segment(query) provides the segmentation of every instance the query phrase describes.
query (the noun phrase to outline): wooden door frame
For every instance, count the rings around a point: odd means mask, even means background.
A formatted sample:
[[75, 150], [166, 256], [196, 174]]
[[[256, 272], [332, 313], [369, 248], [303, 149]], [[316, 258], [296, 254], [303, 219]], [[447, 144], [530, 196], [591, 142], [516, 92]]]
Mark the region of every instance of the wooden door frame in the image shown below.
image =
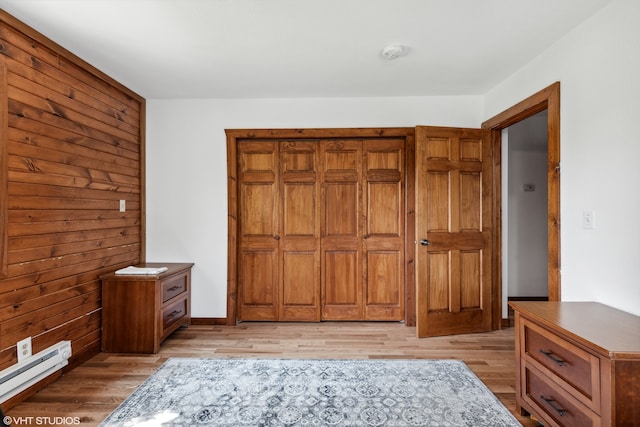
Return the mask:
[[502, 318], [502, 225], [501, 211], [502, 201], [502, 184], [501, 179], [502, 163], [501, 154], [502, 130], [514, 124], [532, 116], [546, 109], [547, 113], [548, 150], [547, 173], [548, 208], [547, 215], [548, 255], [548, 296], [550, 301], [560, 301], [561, 295], [560, 256], [560, 82], [556, 82], [484, 122], [482, 128], [489, 131], [493, 150], [493, 163], [494, 167], [493, 182], [494, 207], [492, 281], [492, 300], [498, 304], [493, 304], [492, 329], [499, 329]]
[[413, 261], [415, 254], [415, 246], [414, 242], [415, 228], [414, 210], [415, 202], [414, 196], [415, 190], [415, 145], [414, 141], [415, 129], [411, 128], [330, 128], [300, 129], [226, 129], [227, 144], [228, 228], [228, 240], [227, 305], [226, 324], [232, 326], [237, 324], [238, 228], [238, 204], [237, 145], [239, 140], [254, 139], [321, 139], [370, 138], [404, 138], [405, 144], [405, 271], [405, 322], [406, 326], [415, 325], [416, 312], [415, 301], [415, 281]]

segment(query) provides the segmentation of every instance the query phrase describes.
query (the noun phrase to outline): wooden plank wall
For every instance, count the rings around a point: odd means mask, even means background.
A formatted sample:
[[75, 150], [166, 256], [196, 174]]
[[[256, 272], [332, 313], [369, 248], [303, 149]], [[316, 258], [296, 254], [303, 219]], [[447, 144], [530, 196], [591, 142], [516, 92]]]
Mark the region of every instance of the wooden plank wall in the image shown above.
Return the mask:
[[[16, 342], [31, 336], [34, 353], [62, 340], [72, 340], [72, 367], [100, 351], [101, 329], [101, 274], [144, 260], [144, 134], [145, 100], [0, 9], [0, 85], [0, 149], [1, 171], [0, 242], [0, 360], [0, 370], [17, 362]], [[126, 200], [126, 212], [119, 212], [119, 200]]]

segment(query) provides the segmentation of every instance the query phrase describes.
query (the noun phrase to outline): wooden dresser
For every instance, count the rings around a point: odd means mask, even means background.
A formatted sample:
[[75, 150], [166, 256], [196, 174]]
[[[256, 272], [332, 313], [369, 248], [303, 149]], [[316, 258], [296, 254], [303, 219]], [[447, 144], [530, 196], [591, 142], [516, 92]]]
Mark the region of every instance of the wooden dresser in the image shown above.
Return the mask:
[[181, 325], [190, 325], [190, 289], [192, 263], [145, 263], [136, 267], [167, 267], [168, 271], [155, 275], [117, 275], [113, 272], [102, 276], [102, 348], [104, 352], [141, 353], [158, 353], [161, 342]]
[[533, 415], [545, 426], [640, 426], [640, 317], [597, 303], [583, 302], [528, 302], [510, 302], [515, 312], [516, 342], [516, 405], [523, 415], [527, 412]]

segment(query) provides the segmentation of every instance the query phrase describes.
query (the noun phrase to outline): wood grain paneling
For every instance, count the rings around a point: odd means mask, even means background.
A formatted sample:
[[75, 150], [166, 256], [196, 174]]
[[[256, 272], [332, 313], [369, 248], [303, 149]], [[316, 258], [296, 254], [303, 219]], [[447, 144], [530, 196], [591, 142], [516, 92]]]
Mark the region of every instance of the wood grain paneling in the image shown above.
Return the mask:
[[[0, 144], [0, 203], [2, 216], [0, 230], [0, 370], [17, 362], [16, 342], [28, 336], [33, 337], [33, 351], [37, 352], [61, 340], [72, 340], [71, 368], [100, 351], [101, 274], [144, 260], [144, 120], [145, 100], [18, 20], [0, 10]], [[119, 200], [126, 200], [126, 212], [119, 212]]]
[[0, 55], [0, 279], [6, 277], [7, 273], [8, 261], [7, 255], [8, 229], [7, 222], [8, 224], [8, 179], [7, 160], [7, 130], [8, 126], [7, 99], [7, 71], [4, 58]]

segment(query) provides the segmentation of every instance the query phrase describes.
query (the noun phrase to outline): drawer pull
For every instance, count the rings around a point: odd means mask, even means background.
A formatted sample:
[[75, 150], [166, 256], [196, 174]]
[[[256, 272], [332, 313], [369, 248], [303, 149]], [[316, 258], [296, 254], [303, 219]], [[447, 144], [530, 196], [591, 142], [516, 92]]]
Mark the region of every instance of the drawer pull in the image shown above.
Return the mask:
[[552, 360], [559, 366], [563, 366], [565, 362], [562, 359], [555, 355], [551, 352], [547, 352], [541, 349], [538, 351], [543, 354]]
[[539, 397], [543, 400], [553, 409], [562, 417], [566, 415], [567, 411], [566, 410], [559, 407], [554, 403], [555, 401], [554, 399], [546, 398], [542, 395]]
[[182, 287], [178, 285], [174, 286], [168, 289], [168, 291], [173, 291], [181, 289]]
[[172, 318], [182, 313], [181, 312], [180, 310], [174, 310], [173, 312], [169, 313], [167, 317], [170, 318]]

